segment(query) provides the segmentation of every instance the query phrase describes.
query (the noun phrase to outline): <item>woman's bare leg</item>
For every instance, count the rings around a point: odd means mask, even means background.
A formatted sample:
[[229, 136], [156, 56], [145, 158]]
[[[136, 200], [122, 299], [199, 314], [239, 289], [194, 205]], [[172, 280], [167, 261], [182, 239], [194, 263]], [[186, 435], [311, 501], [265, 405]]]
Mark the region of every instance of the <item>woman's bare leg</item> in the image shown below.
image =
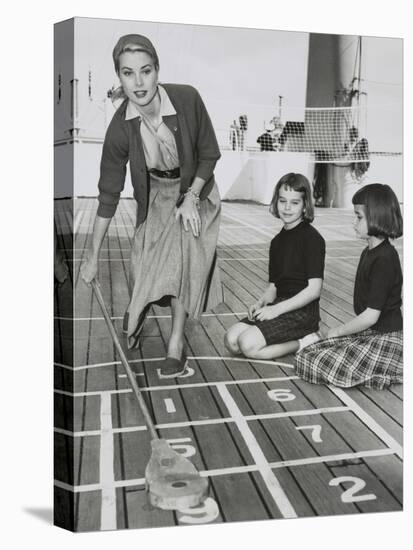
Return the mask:
[[184, 341], [184, 333], [187, 315], [183, 305], [175, 297], [171, 297], [171, 307], [172, 321], [171, 332], [167, 349], [167, 356], [181, 359]]

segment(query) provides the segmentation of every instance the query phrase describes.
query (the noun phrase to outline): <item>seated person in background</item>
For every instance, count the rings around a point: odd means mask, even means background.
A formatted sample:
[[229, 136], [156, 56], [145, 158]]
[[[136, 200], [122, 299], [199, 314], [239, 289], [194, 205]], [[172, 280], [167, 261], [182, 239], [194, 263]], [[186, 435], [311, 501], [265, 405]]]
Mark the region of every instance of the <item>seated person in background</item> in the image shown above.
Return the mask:
[[261, 144], [260, 145], [260, 150], [263, 151], [274, 151], [274, 142], [270, 128], [266, 128], [266, 131], [257, 138], [257, 143]]
[[353, 175], [357, 180], [361, 179], [367, 171], [370, 165], [369, 158], [369, 149], [368, 140], [365, 138], [358, 139], [359, 135], [358, 129], [353, 126], [349, 128], [349, 142], [344, 144], [344, 148], [346, 156], [351, 162], [351, 171]]

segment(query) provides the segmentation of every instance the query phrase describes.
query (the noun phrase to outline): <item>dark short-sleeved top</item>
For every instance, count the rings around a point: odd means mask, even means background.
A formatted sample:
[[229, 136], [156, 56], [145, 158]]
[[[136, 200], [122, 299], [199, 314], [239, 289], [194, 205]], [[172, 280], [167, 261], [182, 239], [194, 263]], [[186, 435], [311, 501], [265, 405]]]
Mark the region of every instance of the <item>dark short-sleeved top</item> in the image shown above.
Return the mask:
[[312, 278], [323, 278], [325, 257], [325, 242], [323, 238], [315, 228], [307, 222], [303, 221], [292, 229], [288, 230], [284, 228], [274, 237], [270, 244], [269, 261], [269, 281], [277, 287], [277, 297], [292, 297], [308, 286], [308, 280]]
[[373, 249], [365, 248], [362, 252], [356, 274], [354, 293], [354, 311], [358, 315], [368, 308], [382, 311], [378, 320], [371, 328], [383, 332], [389, 332], [401, 330], [403, 325], [401, 310], [402, 301], [401, 296], [403, 279], [400, 260], [397, 252], [387, 239]]

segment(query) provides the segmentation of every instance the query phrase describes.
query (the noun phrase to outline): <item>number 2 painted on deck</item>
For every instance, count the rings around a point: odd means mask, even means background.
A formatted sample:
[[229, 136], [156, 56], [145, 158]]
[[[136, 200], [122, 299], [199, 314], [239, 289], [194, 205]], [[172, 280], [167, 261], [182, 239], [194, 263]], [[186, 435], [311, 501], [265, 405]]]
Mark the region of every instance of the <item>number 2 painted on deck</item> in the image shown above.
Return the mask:
[[198, 506], [185, 509], [179, 510], [178, 514], [178, 518], [179, 522], [189, 524], [199, 524], [208, 523], [214, 521], [219, 515], [219, 510], [218, 506], [216, 502], [212, 497], [208, 497], [202, 504]]
[[329, 483], [330, 486], [337, 486], [341, 484], [341, 483], [350, 482], [354, 484], [351, 486], [342, 493], [341, 498], [342, 502], [346, 503], [366, 501], [369, 500], [374, 500], [377, 498], [375, 494], [370, 493], [356, 496], [356, 493], [360, 492], [366, 485], [365, 481], [360, 478], [355, 477], [351, 476], [340, 476], [342, 477], [333, 478]]

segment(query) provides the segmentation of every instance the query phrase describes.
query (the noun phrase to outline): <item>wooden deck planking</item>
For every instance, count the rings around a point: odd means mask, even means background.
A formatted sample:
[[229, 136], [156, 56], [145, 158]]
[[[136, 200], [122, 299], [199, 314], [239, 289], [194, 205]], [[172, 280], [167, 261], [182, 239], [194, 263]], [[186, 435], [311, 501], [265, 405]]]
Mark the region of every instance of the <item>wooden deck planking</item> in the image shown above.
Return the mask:
[[[226, 303], [217, 309], [220, 313], [243, 312], [266, 286], [267, 260], [247, 260], [267, 255], [270, 233], [279, 230], [278, 220], [266, 225], [268, 217], [265, 207], [254, 205], [249, 216], [244, 215], [245, 205], [225, 205], [218, 256], [232, 261], [220, 260]], [[378, 477], [381, 481], [373, 488], [380, 496], [379, 503], [359, 505], [328, 502], [334, 488], [339, 496], [341, 488], [325, 487], [333, 472], [326, 463], [275, 469], [276, 474], [300, 516], [400, 508], [402, 498], [400, 461], [392, 456], [364, 458], [360, 475], [371, 481]], [[381, 442], [363, 426], [356, 429], [360, 422], [351, 412], [326, 414], [280, 419], [251, 421], [266, 452], [281, 459], [278, 450], [291, 440], [284, 451], [312, 456], [322, 450], [312, 448], [308, 431], [296, 431], [297, 423], [322, 423], [322, 431], [328, 434], [328, 443], [321, 452], [357, 448], [357, 431], [363, 431], [363, 449], [384, 447]], [[327, 244], [327, 255], [331, 251], [326, 263], [325, 295], [321, 302], [323, 323], [338, 323], [351, 314], [352, 282], [361, 248], [346, 228], [334, 227], [335, 218], [323, 212], [319, 228], [336, 241]], [[127, 304], [126, 290], [129, 253], [127, 249], [133, 237], [134, 201], [122, 201], [104, 244], [102, 259], [123, 261], [103, 261], [99, 266], [102, 289], [114, 316], [121, 317]], [[279, 512], [257, 472], [249, 474], [222, 475], [212, 478], [213, 494], [220, 508], [214, 522], [279, 517]], [[243, 440], [235, 426], [231, 424], [164, 429], [165, 438], [169, 433], [195, 441], [197, 465], [208, 468], [223, 467], [219, 451], [228, 448], [228, 463], [243, 464], [250, 459], [248, 449], [242, 450]], [[157, 416], [157, 421], [175, 421], [175, 414], [165, 412], [165, 399], [172, 399], [179, 418], [188, 420], [226, 417], [227, 411], [213, 387], [145, 392], [145, 397]], [[249, 362], [191, 359], [190, 364], [195, 370], [194, 376], [175, 381], [180, 384], [206, 381], [215, 382], [262, 376], [294, 375], [294, 370]], [[141, 487], [117, 489], [117, 527], [172, 525], [180, 522], [179, 514], [157, 514], [150, 510]], [[353, 400], [366, 406], [371, 415], [397, 440], [401, 442], [401, 406], [402, 388], [396, 386], [389, 391], [379, 392], [357, 389], [351, 390]], [[201, 323], [187, 323], [187, 351], [195, 356], [228, 356], [223, 343], [224, 332], [238, 317], [232, 316], [203, 317]], [[104, 322], [100, 320], [75, 322], [79, 347], [75, 364], [86, 365], [118, 359], [109, 341]], [[145, 464], [145, 455], [137, 459], [148, 433], [144, 431], [114, 435], [116, 479], [134, 479]], [[299, 395], [293, 402], [271, 403], [271, 410], [294, 410], [297, 404], [312, 408], [338, 402], [337, 398], [326, 388], [294, 380], [280, 383]], [[123, 372], [121, 367], [115, 365], [76, 372], [76, 391], [108, 390], [127, 387], [127, 380], [118, 376]], [[131, 359], [163, 356], [169, 332], [169, 319], [149, 319], [145, 325], [139, 351], [127, 351]], [[258, 383], [228, 387], [244, 414], [253, 414], [266, 409], [269, 389], [279, 387], [279, 383]], [[121, 427], [141, 425], [132, 393], [112, 395], [113, 426]], [[74, 263], [76, 278], [77, 316], [102, 317], [90, 292], [79, 280], [79, 261]], [[78, 427], [93, 425], [87, 418], [99, 418], [98, 406], [99, 396], [79, 398], [75, 407]], [[80, 224], [82, 235], [76, 239], [76, 258], [84, 257], [95, 206], [89, 202]], [[132, 368], [145, 374], [138, 377], [138, 382], [150, 385], [174, 385], [173, 381], [159, 380], [156, 371], [160, 364], [148, 362], [134, 364]], [[93, 464], [94, 443], [101, 438], [94, 436], [79, 444], [79, 455]], [[97, 492], [76, 495], [78, 514], [89, 499], [94, 500]], [[78, 470], [82, 480], [96, 479], [96, 468], [88, 467]], [[56, 381], [62, 389], [67, 385], [65, 374], [56, 367]], [[99, 528], [98, 516], [87, 520], [94, 530]], [[150, 315], [167, 315], [169, 310], [154, 308]], [[257, 224], [260, 232], [242, 226], [242, 222]], [[310, 484], [302, 473], [312, 471]], [[239, 217], [241, 222], [224, 217], [226, 210], [232, 218]], [[238, 505], [248, 495], [248, 505]], [[80, 522], [78, 528], [85, 531], [85, 523]], [[115, 322], [119, 334], [121, 320]], [[60, 355], [64, 347], [59, 339]], [[298, 440], [290, 438], [298, 432]]]

